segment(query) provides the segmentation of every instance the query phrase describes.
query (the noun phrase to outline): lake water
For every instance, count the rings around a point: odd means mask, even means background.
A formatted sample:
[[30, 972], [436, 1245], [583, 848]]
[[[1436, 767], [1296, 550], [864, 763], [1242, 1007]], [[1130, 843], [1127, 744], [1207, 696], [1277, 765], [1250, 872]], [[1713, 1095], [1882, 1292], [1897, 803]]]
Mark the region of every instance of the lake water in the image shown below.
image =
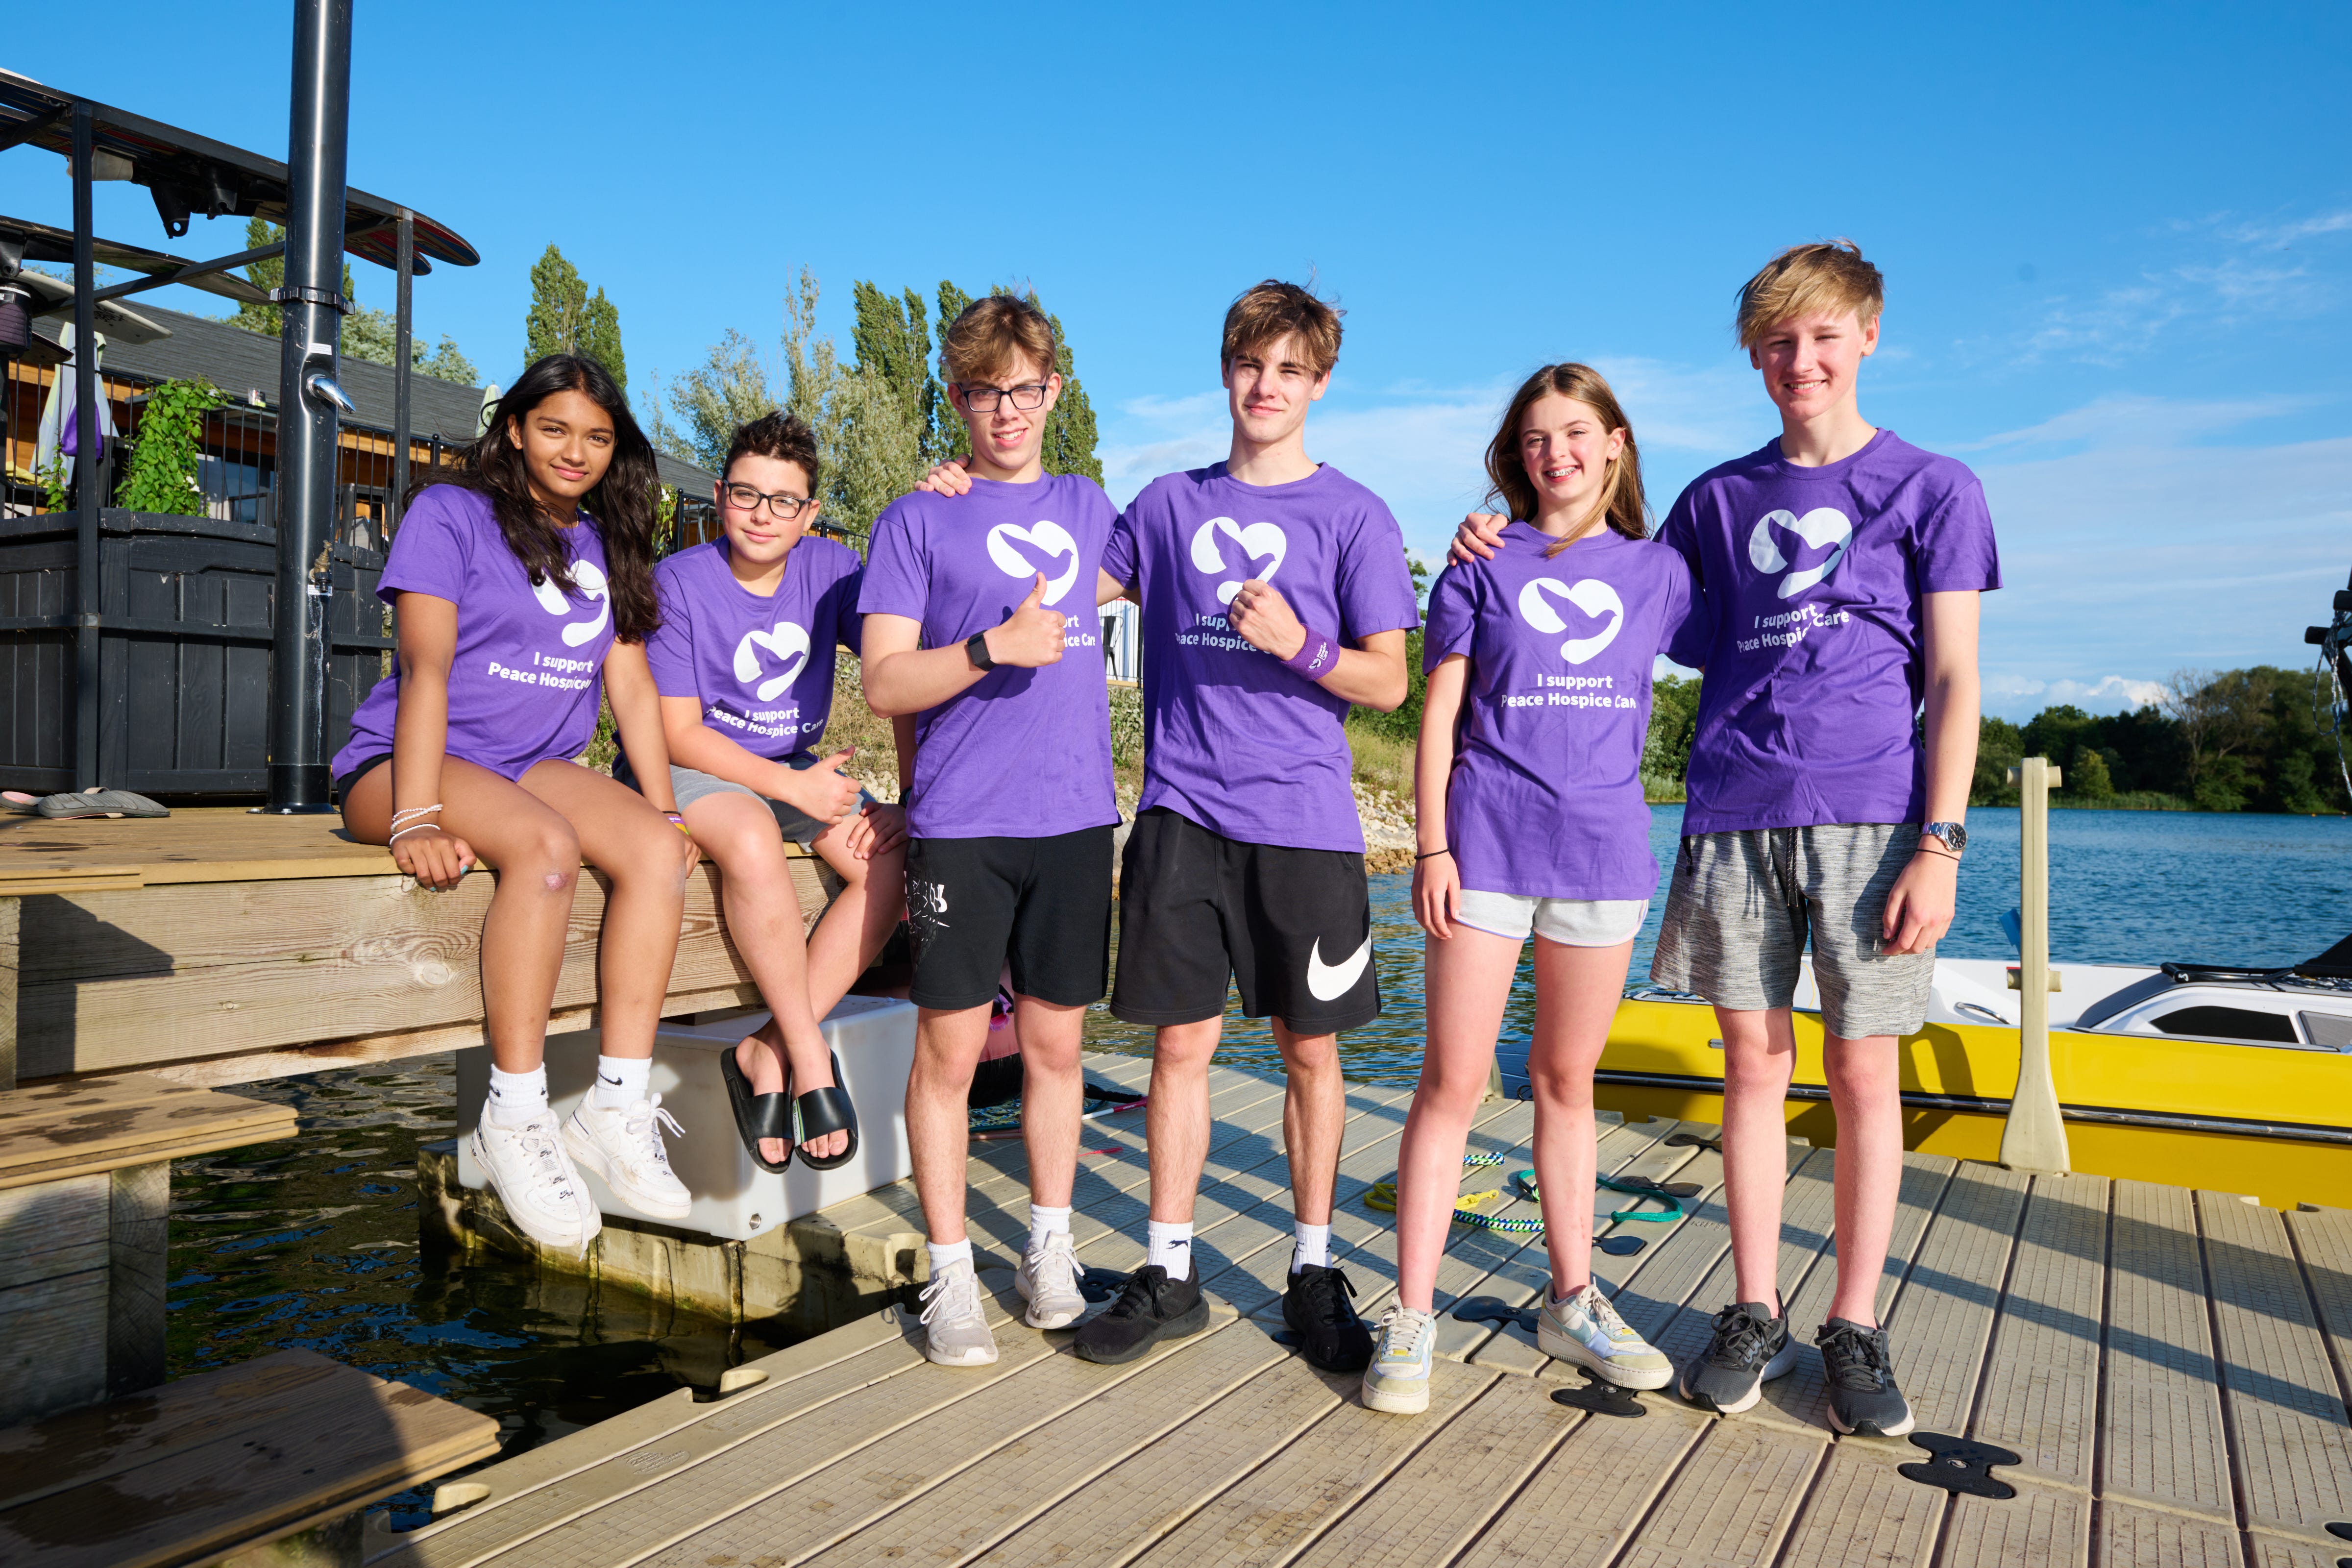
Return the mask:
[[[465, 1265], [420, 1252], [414, 1167], [417, 1144], [455, 1136], [452, 1058], [443, 1055], [370, 1071], [331, 1072], [247, 1087], [236, 1092], [293, 1105], [302, 1120], [300, 1137], [174, 1164], [169, 1346], [174, 1376], [288, 1347], [304, 1347], [498, 1415], [509, 1455], [683, 1386], [713, 1389], [721, 1369], [787, 1342], [688, 1314], [656, 1310], [625, 1290], [596, 1291], [493, 1258]], [[2317, 953], [2352, 930], [2352, 820], [2063, 810], [2051, 815], [2053, 955], [2061, 962], [2150, 963], [2170, 960], [2282, 965]], [[1376, 951], [1386, 1012], [1342, 1042], [1350, 1077], [1407, 1086], [1416, 1079], [1422, 1034], [1421, 934], [1410, 916], [1408, 876], [1372, 879]], [[2018, 812], [1975, 810], [1949, 955], [2006, 957], [2000, 915], [2017, 902]], [[1220, 1059], [1248, 1069], [1279, 1070], [1268, 1029], [1229, 1014]], [[1095, 1011], [1087, 1032], [1093, 1049], [1148, 1053], [1150, 1037]], [[1532, 994], [1523, 983], [1506, 1017], [1504, 1050], [1524, 1046], [1532, 1020]], [[1682, 811], [1671, 805], [1653, 810], [1653, 848], [1669, 865]], [[1635, 948], [1634, 978], [1644, 974], [1659, 917], [1655, 906]], [[396, 1525], [421, 1522], [426, 1498], [411, 1494], [394, 1500]], [[727, 1128], [695, 1128], [697, 1136], [730, 1136]]]

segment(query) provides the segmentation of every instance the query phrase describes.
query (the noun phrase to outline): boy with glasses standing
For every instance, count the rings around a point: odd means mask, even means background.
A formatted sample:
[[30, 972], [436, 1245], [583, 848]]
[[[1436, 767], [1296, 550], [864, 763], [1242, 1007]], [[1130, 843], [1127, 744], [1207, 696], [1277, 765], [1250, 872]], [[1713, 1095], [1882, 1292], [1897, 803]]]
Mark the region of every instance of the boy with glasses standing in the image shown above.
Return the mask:
[[965, 1222], [968, 1098], [1001, 973], [1010, 967], [1024, 1067], [1023, 1126], [1030, 1172], [1032, 1233], [1015, 1277], [1032, 1328], [1065, 1328], [1085, 1311], [1069, 1229], [1083, 1094], [1080, 1050], [1084, 1009], [1106, 990], [1116, 806], [1096, 592], [1116, 510], [1091, 479], [1044, 474], [1041, 455], [1046, 420], [1060, 391], [1051, 322], [1032, 300], [996, 295], [972, 302], [942, 334], [942, 365], [971, 440], [971, 495], [961, 500], [919, 491], [896, 500], [876, 522], [862, 593], [865, 692], [877, 715], [915, 717], [916, 742], [908, 878], [919, 1042], [905, 1109], [928, 1234], [930, 1279], [924, 1291], [927, 1357], [944, 1365], [982, 1365], [998, 1359], [981, 1301]]

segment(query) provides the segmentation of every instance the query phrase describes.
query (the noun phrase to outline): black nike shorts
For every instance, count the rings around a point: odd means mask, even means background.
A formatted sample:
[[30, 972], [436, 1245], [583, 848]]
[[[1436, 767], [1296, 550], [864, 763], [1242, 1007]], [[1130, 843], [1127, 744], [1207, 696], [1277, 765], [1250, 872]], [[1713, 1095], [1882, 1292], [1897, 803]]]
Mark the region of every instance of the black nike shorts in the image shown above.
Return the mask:
[[985, 1005], [995, 997], [1000, 976], [1009, 965], [1014, 993], [1056, 1005], [1079, 1006], [1097, 1002], [1106, 989], [1110, 919], [1113, 826], [1106, 825], [1048, 837], [910, 838], [906, 867], [907, 900], [915, 972], [909, 997], [920, 1007], [953, 1012]]
[[1201, 1022], [1223, 1014], [1229, 981], [1237, 983], [1245, 1016], [1275, 1016], [1298, 1036], [1335, 1033], [1368, 1023], [1381, 1012], [1371, 940], [1368, 887], [1362, 854], [1244, 843], [1224, 837], [1165, 807], [1139, 815], [1124, 849], [1119, 894], [1119, 952], [1110, 1010], [1120, 1020], [1146, 1026]]

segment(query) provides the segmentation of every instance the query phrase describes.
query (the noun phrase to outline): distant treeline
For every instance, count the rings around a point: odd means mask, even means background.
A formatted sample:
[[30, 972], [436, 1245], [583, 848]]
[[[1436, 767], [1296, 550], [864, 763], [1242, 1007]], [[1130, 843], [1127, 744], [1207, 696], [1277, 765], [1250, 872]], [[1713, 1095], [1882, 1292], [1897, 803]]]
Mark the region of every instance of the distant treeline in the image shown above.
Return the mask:
[[[2351, 808], [2326, 717], [2315, 718], [2311, 673], [2263, 666], [2231, 671], [2185, 671], [2172, 677], [2164, 704], [2114, 715], [2093, 715], [2069, 704], [2047, 708], [2022, 726], [2003, 719], [1983, 719], [1971, 805], [2015, 805], [2019, 793], [2007, 783], [2007, 771], [2027, 755], [2046, 756], [2062, 770], [2063, 787], [2053, 800], [2063, 805], [2229, 812], [2340, 813]], [[1670, 780], [1677, 787], [1685, 776], [1696, 721], [1700, 681], [1669, 677], [1656, 680], [1643, 772], [1654, 785]]]

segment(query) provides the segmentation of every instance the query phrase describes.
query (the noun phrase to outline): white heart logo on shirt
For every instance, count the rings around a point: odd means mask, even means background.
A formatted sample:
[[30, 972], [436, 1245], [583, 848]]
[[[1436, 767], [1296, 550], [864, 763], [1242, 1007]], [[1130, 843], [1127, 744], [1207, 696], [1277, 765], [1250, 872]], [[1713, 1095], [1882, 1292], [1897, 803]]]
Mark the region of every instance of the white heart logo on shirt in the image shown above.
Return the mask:
[[733, 671], [738, 681], [749, 689], [760, 679], [762, 666], [757, 649], [764, 648], [782, 663], [782, 672], [756, 685], [757, 700], [771, 702], [790, 685], [809, 656], [811, 646], [807, 633], [799, 625], [780, 620], [771, 631], [751, 630], [740, 641], [733, 656]]
[[1219, 602], [1229, 605], [1245, 577], [1270, 583], [1286, 555], [1286, 538], [1281, 527], [1265, 521], [1242, 527], [1230, 518], [1218, 517], [1202, 523], [1192, 540], [1190, 552], [1194, 566], [1204, 574], [1222, 574], [1230, 570], [1218, 534], [1228, 536], [1242, 547], [1248, 569], [1242, 578], [1230, 578], [1220, 582], [1216, 589]]
[[[605, 574], [593, 563], [580, 562], [572, 564], [571, 573], [577, 594], [597, 605], [593, 620], [565, 626], [561, 637], [567, 647], [578, 647], [593, 638], [604, 627], [610, 614], [610, 589]], [[550, 615], [567, 616], [575, 611], [572, 603], [552, 581], [543, 580], [533, 586], [534, 597]]]
[[1590, 637], [1571, 638], [1560, 645], [1560, 653], [1570, 663], [1580, 665], [1597, 656], [1613, 641], [1624, 624], [1624, 610], [1621, 597], [1608, 583], [1595, 579], [1581, 579], [1570, 585], [1550, 577], [1538, 577], [1525, 584], [1517, 605], [1523, 618], [1538, 632], [1552, 634], [1568, 630], [1568, 625], [1548, 595], [1555, 593], [1593, 620], [1611, 616], [1604, 629]]
[[1011, 524], [997, 524], [987, 535], [987, 549], [994, 565], [1010, 575], [1026, 580], [1034, 577], [1041, 569], [1013, 546], [1016, 541], [1042, 553], [1050, 562], [1067, 555], [1068, 564], [1049, 579], [1043, 603], [1048, 605], [1057, 605], [1079, 575], [1079, 552], [1076, 541], [1059, 523], [1042, 520], [1028, 529]]
[[1853, 524], [1843, 513], [1832, 507], [1814, 508], [1800, 518], [1785, 509], [1770, 511], [1757, 522], [1748, 543], [1750, 561], [1759, 573], [1769, 574], [1784, 571], [1790, 565], [1771, 531], [1777, 526], [1793, 532], [1813, 550], [1834, 546], [1829, 555], [1812, 566], [1790, 573], [1779, 585], [1778, 597], [1787, 599], [1824, 581], [1841, 562], [1853, 536]]

